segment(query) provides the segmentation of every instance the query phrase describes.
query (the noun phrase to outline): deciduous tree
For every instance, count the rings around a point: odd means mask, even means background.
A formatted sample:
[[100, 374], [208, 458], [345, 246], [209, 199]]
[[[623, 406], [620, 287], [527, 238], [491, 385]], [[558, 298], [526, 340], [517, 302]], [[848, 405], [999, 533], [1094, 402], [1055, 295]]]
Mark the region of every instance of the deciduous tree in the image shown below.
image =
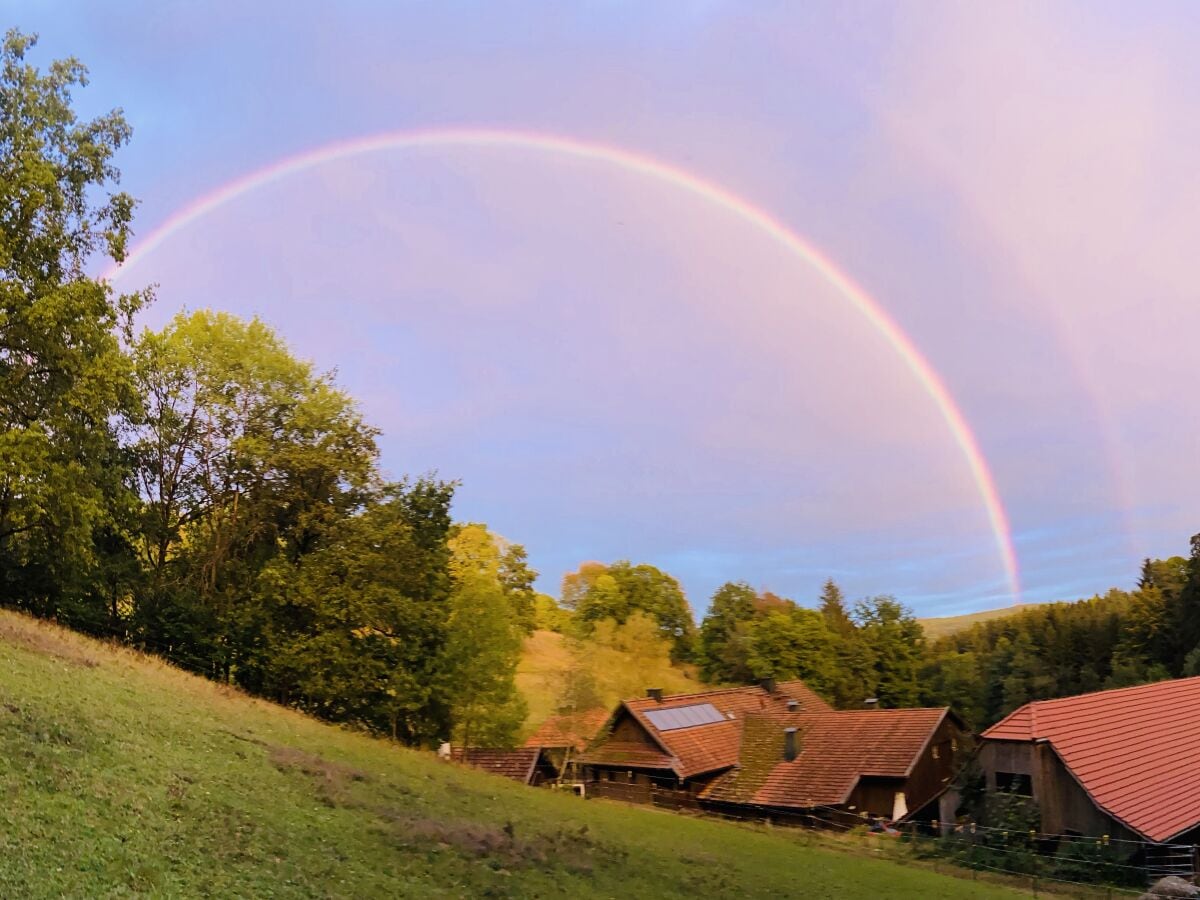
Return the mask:
[[118, 262], [124, 258], [134, 200], [114, 187], [120, 178], [112, 157], [131, 135], [120, 110], [82, 121], [73, 110], [73, 90], [87, 84], [87, 70], [73, 58], [54, 62], [43, 72], [25, 60], [37, 39], [9, 30], [0, 49], [0, 524], [0, 594], [9, 603], [46, 615], [62, 615], [64, 599], [92, 592], [98, 579], [96, 542], [101, 534], [118, 535], [123, 524], [114, 512], [128, 490], [128, 464], [117, 445], [117, 429], [137, 404], [121, 342], [147, 293], [115, 296], [107, 284], [85, 274], [89, 261], [98, 255]]

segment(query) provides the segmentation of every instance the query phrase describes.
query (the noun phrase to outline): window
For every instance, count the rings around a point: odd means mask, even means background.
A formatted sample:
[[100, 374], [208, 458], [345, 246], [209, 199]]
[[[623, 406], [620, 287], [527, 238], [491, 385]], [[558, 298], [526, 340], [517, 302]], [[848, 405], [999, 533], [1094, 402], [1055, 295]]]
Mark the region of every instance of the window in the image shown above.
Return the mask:
[[940, 752], [939, 747], [936, 745], [932, 747], [932, 757], [935, 761], [940, 758]]
[[997, 772], [996, 777], [997, 790], [1023, 796], [1032, 796], [1032, 789], [1030, 775], [1019, 773]]

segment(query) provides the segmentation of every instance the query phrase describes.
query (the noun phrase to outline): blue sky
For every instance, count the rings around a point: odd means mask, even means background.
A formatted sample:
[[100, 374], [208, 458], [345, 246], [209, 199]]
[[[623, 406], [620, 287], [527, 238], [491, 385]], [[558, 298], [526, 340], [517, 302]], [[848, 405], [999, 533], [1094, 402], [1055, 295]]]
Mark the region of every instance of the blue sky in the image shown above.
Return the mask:
[[[1194, 339], [1200, 325], [1191, 237], [1199, 232], [1197, 11], [1190, 5], [915, 3], [244, 3], [0, 3], [6, 22], [41, 34], [37, 61], [74, 53], [93, 73], [78, 105], [88, 113], [123, 106], [136, 134], [120, 159], [126, 188], [141, 199], [137, 230], [144, 236], [190, 200], [258, 167], [323, 144], [397, 129], [472, 126], [547, 132], [645, 153], [713, 181], [772, 214], [820, 248], [884, 306], [941, 375], [976, 435], [1010, 516], [1027, 600], [1075, 597], [1133, 582], [1140, 556], [1180, 553], [1200, 521]], [[812, 270], [734, 218], [662, 184], [608, 167], [515, 152], [461, 148], [375, 155], [326, 164], [240, 197], [162, 243], [129, 277], [159, 285], [151, 326], [183, 307], [209, 306], [265, 317], [303, 355], [333, 369], [384, 432], [384, 465], [393, 474], [431, 470], [463, 480], [456, 511], [526, 545], [547, 589], [585, 559], [652, 561], [678, 576], [698, 609], [719, 582], [737, 578], [808, 603], [830, 575], [853, 597], [892, 592], [926, 616], [1011, 603], [999, 555], [974, 482], [937, 409], [879, 334]]]

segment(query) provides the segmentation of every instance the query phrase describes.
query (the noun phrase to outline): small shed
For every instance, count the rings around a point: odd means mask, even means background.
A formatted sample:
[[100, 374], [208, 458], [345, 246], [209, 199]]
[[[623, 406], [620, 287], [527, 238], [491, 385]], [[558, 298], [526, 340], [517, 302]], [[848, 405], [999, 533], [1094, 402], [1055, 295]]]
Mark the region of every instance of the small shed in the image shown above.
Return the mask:
[[500, 748], [473, 748], [453, 747], [450, 753], [450, 761], [469, 766], [531, 786], [536, 786], [556, 778], [556, 771], [541, 747], [525, 747], [512, 749]]

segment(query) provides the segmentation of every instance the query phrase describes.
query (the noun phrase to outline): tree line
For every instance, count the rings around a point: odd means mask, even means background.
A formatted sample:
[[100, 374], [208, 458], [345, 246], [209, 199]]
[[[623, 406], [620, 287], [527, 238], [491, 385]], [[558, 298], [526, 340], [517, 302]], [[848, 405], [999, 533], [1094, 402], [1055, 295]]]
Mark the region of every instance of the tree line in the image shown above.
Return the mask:
[[[930, 641], [910, 608], [890, 596], [877, 596], [849, 604], [835, 582], [827, 580], [814, 609], [736, 581], [717, 588], [697, 629], [676, 580], [648, 565], [586, 563], [563, 580], [563, 604], [552, 627], [579, 638], [595, 633], [597, 621], [621, 625], [636, 618], [650, 622], [675, 661], [694, 664], [702, 681], [715, 685], [748, 683], [765, 678], [802, 679], [839, 708], [855, 708], [871, 697], [883, 707], [951, 706], [973, 726], [984, 729], [1027, 702], [1200, 674], [1200, 534], [1192, 538], [1190, 556], [1144, 561], [1135, 590], [1114, 589], [1099, 597], [1024, 608]], [[574, 690], [566, 707], [579, 706]]]

